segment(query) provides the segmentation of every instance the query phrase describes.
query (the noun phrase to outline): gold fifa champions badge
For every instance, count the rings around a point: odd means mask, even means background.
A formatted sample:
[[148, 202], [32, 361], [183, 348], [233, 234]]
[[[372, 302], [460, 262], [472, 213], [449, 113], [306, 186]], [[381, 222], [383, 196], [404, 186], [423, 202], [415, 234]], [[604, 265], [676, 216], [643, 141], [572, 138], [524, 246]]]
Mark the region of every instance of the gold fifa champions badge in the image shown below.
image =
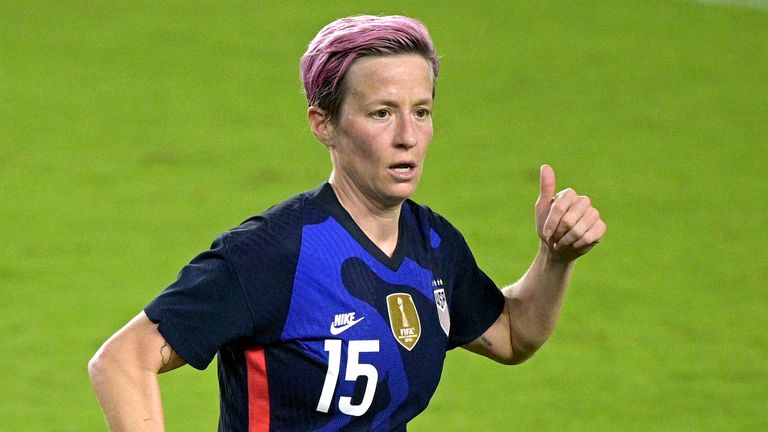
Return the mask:
[[396, 293], [387, 296], [387, 307], [389, 316], [390, 326], [394, 336], [398, 343], [408, 350], [412, 350], [420, 338], [421, 330], [419, 317], [413, 300], [410, 294], [404, 293]]

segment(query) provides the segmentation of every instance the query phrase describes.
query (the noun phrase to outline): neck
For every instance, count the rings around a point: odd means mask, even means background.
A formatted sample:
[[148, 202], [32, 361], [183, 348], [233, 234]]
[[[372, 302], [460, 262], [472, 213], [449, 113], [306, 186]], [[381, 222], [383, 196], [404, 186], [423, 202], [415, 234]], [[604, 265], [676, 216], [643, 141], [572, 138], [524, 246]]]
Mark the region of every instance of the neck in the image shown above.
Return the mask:
[[396, 247], [399, 233], [399, 220], [402, 202], [394, 206], [386, 206], [367, 198], [357, 190], [346, 185], [344, 181], [339, 181], [332, 175], [329, 181], [336, 196], [341, 205], [349, 214], [353, 220], [368, 238], [388, 256], [391, 257]]

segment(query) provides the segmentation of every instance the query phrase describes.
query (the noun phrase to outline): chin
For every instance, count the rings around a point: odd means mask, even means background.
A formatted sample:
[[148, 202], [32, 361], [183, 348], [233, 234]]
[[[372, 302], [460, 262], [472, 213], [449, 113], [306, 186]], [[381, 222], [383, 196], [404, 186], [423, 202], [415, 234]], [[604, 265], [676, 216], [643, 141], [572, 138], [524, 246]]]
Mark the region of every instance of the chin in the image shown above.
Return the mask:
[[414, 194], [416, 190], [417, 182], [412, 183], [404, 183], [398, 184], [394, 186], [390, 189], [389, 194], [392, 198], [403, 201], [409, 198]]

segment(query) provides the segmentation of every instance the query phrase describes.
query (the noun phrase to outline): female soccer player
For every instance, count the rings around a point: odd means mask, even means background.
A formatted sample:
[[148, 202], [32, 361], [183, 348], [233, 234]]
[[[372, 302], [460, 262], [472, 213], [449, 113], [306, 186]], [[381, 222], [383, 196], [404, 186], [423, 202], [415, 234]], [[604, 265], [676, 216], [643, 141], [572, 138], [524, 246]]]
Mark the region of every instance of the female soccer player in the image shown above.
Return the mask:
[[226, 232], [180, 272], [179, 278], [103, 345], [89, 364], [90, 376], [110, 428], [116, 431], [163, 430], [164, 421], [157, 375], [187, 364], [203, 370], [217, 355], [221, 396], [220, 431], [405, 431], [407, 423], [426, 407], [438, 384], [446, 351], [459, 346], [508, 365], [529, 359], [554, 330], [575, 259], [589, 251], [601, 238], [607, 228], [587, 198], [567, 189], [555, 194], [554, 170], [542, 165], [540, 195], [534, 209], [540, 246], [532, 266], [519, 281], [501, 290], [480, 270], [461, 234], [439, 214], [410, 200], [423, 173], [425, 156], [433, 134], [432, 111], [439, 62], [426, 28], [417, 20], [400, 16], [358, 16], [335, 21], [319, 31], [301, 60], [301, 74], [308, 101], [308, 118], [312, 133], [328, 150], [333, 164], [329, 180], [316, 189], [300, 194]]

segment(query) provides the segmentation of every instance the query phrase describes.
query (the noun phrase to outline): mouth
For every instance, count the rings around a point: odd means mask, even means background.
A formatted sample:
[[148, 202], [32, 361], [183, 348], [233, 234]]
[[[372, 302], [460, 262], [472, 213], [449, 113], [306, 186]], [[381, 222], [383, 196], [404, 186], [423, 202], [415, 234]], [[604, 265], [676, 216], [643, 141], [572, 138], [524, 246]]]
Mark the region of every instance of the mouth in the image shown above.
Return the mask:
[[413, 163], [398, 163], [400, 164], [395, 164], [390, 166], [389, 168], [397, 172], [407, 172], [415, 168], [415, 164]]
[[413, 162], [407, 161], [409, 162], [402, 162], [393, 164], [388, 167], [388, 169], [392, 175], [399, 179], [408, 180], [412, 178], [416, 173], [416, 169], [417, 165]]

